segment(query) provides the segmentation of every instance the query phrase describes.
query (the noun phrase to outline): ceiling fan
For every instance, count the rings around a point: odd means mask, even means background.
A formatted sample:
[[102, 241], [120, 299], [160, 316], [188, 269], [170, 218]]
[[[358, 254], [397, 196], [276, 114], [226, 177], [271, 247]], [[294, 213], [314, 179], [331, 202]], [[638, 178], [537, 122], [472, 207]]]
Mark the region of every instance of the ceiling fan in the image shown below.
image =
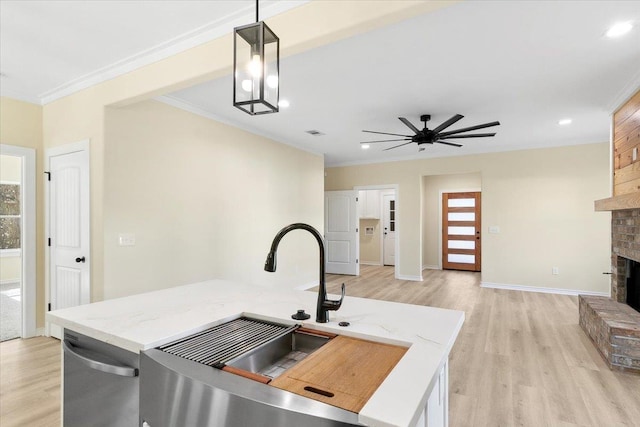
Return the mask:
[[386, 151], [413, 143], [417, 143], [420, 151], [424, 150], [423, 144], [432, 144], [437, 143], [458, 147], [462, 147], [462, 145], [446, 141], [453, 139], [484, 137], [492, 137], [496, 135], [495, 133], [460, 134], [471, 131], [501, 125], [498, 121], [478, 125], [445, 132], [443, 131], [464, 117], [458, 113], [432, 130], [427, 128], [427, 123], [431, 118], [430, 114], [420, 115], [420, 119], [424, 124], [424, 128], [420, 130], [404, 117], [398, 117], [402, 122], [414, 132], [414, 135], [406, 135], [365, 130], [362, 132], [403, 137], [399, 139], [394, 139], [373, 141], [361, 142], [361, 144], [366, 144], [386, 142], [409, 141], [383, 150]]

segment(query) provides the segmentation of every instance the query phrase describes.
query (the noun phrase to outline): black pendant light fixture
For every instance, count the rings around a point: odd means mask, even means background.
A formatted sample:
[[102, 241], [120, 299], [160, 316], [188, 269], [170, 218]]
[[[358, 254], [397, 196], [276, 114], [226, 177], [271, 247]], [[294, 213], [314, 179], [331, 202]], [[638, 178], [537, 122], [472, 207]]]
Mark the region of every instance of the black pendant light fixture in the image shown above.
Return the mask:
[[258, 0], [256, 0], [256, 23], [234, 28], [234, 69], [233, 105], [251, 115], [265, 114], [278, 112], [279, 90], [279, 39], [265, 23], [259, 20], [258, 10]]

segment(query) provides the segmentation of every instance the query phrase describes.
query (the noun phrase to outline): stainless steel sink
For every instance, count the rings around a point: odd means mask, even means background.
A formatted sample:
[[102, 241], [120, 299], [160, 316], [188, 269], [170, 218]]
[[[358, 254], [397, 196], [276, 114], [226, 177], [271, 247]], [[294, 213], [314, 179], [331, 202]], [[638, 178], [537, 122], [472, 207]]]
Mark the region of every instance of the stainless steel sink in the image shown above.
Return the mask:
[[330, 338], [309, 330], [300, 329], [300, 325], [284, 325], [246, 317], [242, 317], [209, 329], [181, 340], [159, 347], [163, 351], [199, 363], [221, 369], [227, 366], [262, 375], [273, 379], [326, 343]]
[[276, 378], [286, 370], [298, 363], [323, 345], [329, 341], [329, 337], [321, 336], [299, 330], [295, 330], [271, 340], [240, 356], [226, 363], [226, 365], [263, 375], [272, 378]]
[[314, 331], [305, 332], [299, 325], [284, 325], [247, 318], [239, 318], [170, 344], [142, 352], [140, 356], [140, 421], [154, 427], [179, 427], [193, 425], [215, 427], [243, 427], [251, 425], [263, 425], [283, 427], [334, 427], [361, 426], [356, 413], [336, 407], [274, 387], [241, 374], [236, 375], [211, 367], [247, 371], [254, 375], [274, 378], [332, 339]]

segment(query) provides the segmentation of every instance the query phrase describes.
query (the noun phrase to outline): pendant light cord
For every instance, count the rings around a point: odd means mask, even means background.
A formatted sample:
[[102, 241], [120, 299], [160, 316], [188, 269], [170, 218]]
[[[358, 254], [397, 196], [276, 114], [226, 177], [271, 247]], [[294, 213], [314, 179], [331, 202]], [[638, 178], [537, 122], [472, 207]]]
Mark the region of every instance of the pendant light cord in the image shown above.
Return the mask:
[[259, 4], [258, 6], [259, 0], [256, 0], [256, 23], [259, 22]]

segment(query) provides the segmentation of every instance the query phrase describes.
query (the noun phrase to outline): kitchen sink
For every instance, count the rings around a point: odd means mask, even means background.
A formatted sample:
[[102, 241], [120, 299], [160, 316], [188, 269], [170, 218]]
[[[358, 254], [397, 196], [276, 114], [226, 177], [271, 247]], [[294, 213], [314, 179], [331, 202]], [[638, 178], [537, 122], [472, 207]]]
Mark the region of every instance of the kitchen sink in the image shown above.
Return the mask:
[[292, 367], [301, 361], [310, 354], [328, 342], [333, 337], [329, 335], [319, 335], [314, 331], [298, 328], [263, 344], [248, 352], [247, 352], [225, 364], [229, 366], [265, 376], [272, 379], [276, 378], [281, 375], [284, 371]]
[[330, 340], [335, 335], [303, 328], [296, 324], [286, 325], [245, 317], [240, 317], [178, 341], [162, 346], [159, 350], [202, 364], [241, 375], [257, 374], [249, 377], [267, 383], [298, 363]]

